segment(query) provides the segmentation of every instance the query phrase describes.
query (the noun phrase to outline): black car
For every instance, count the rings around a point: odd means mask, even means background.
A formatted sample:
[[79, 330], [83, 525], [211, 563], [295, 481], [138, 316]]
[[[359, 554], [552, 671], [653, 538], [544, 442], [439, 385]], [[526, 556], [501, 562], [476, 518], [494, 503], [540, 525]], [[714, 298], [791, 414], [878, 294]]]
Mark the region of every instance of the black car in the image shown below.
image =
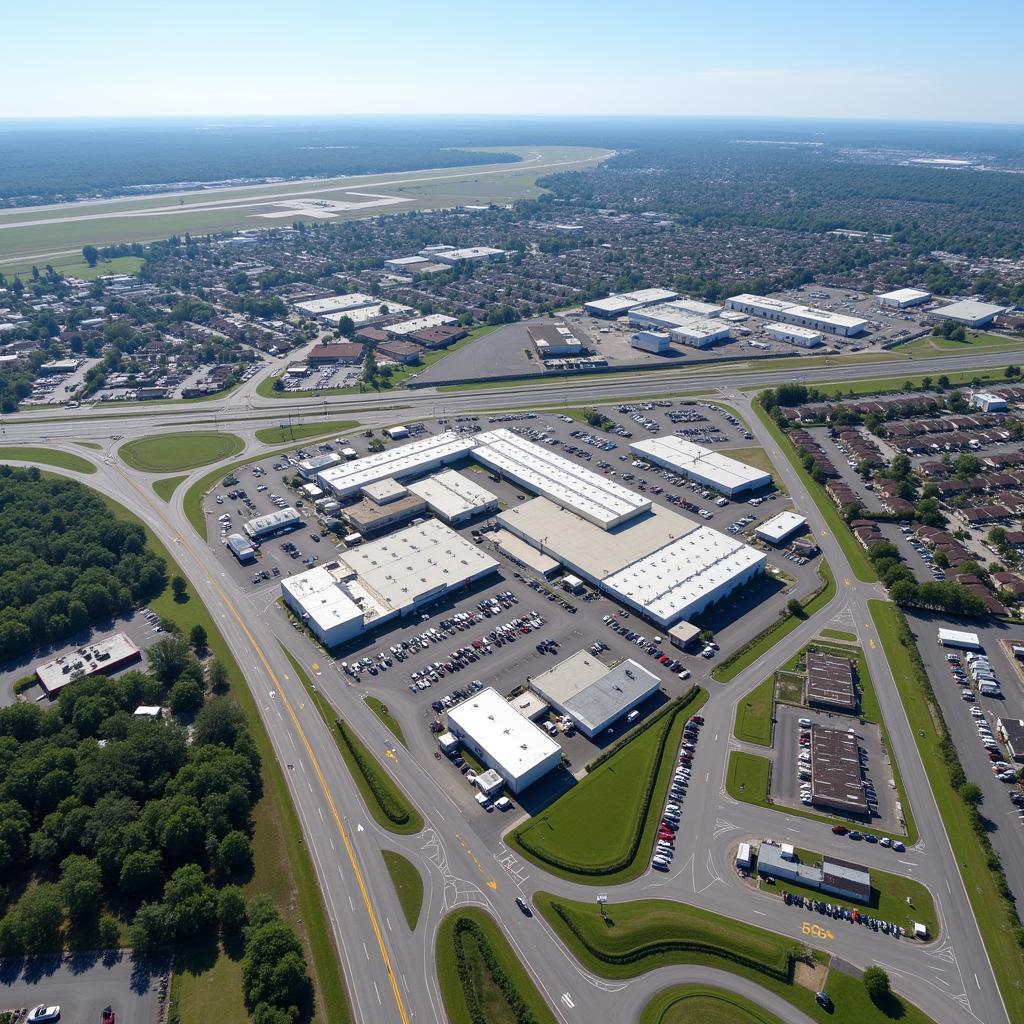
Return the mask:
[[532, 917], [532, 911], [526, 900], [520, 896], [515, 899], [516, 904], [525, 916]]
[[825, 991], [818, 991], [815, 995], [815, 999], [819, 1006], [820, 1006], [827, 1011], [831, 1011], [833, 1004], [831, 999]]

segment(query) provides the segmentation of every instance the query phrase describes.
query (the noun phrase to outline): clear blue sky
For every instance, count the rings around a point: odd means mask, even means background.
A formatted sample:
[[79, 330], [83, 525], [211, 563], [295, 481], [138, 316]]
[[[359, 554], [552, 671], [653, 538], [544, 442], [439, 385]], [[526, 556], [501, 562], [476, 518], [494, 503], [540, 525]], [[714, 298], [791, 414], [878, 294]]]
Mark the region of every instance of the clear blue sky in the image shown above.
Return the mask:
[[203, 0], [100, 0], [94, 3], [37, 0], [6, 5], [1, 22], [4, 39], [0, 71], [0, 117], [99, 115], [422, 114], [696, 114], [864, 117], [1010, 122], [1023, 121], [1024, 63], [1012, 57], [1012, 45], [1024, 35], [1024, 5], [1019, 0], [954, 3], [947, 0], [859, 0], [855, 3], [797, 0], [703, 0], [631, 0], [412, 0], [355, 4], [341, 0]]

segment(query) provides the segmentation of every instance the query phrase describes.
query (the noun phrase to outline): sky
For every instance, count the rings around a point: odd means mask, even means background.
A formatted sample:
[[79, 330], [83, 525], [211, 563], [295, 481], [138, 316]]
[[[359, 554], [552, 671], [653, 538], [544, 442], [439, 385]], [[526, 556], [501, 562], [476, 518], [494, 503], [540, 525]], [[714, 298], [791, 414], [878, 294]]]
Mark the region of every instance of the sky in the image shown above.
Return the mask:
[[803, 0], [703, 0], [630, 0], [450, 0], [352, 4], [346, 0], [174, 0], [107, 0], [93, 4], [39, 0], [9, 5], [3, 14], [4, 55], [0, 67], [0, 117], [437, 114], [722, 115], [906, 119], [1020, 123], [1024, 93], [1024, 65], [997, 41], [1019, 39], [1024, 31], [1024, 3], [989, 0], [968, 4], [946, 0], [863, 0], [850, 4]]

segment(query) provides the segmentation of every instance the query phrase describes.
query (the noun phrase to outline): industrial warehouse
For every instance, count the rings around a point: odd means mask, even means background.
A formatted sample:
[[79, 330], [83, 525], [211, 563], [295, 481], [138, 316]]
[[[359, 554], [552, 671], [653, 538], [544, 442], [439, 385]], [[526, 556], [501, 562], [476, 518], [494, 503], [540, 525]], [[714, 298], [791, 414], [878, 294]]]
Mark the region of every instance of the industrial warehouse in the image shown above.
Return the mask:
[[865, 319], [796, 304], [785, 300], [743, 293], [729, 298], [724, 303], [728, 309], [763, 319], [794, 325], [837, 336], [848, 337], [859, 335], [865, 330], [867, 323]]
[[777, 844], [765, 840], [760, 844], [757, 855], [757, 872], [763, 877], [794, 882], [830, 894], [863, 903], [869, 903], [871, 898], [871, 883], [869, 869], [828, 855], [824, 856], [820, 867], [800, 862], [793, 844]]
[[749, 490], [754, 490], [771, 485], [771, 474], [674, 435], [666, 435], [631, 443], [630, 448], [636, 455], [731, 497]]

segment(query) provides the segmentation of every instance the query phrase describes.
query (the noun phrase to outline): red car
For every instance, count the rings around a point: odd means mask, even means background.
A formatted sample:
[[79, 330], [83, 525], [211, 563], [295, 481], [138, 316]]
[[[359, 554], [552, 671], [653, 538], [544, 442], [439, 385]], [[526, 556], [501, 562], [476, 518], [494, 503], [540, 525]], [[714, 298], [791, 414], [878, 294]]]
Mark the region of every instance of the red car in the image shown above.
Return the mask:
[[840, 825], [836, 825], [832, 827], [832, 832], [837, 835], [845, 835], [849, 830], [846, 826]]
[[690, 720], [695, 723], [699, 725], [704, 725], [704, 720], [703, 716], [699, 715], [693, 715]]

